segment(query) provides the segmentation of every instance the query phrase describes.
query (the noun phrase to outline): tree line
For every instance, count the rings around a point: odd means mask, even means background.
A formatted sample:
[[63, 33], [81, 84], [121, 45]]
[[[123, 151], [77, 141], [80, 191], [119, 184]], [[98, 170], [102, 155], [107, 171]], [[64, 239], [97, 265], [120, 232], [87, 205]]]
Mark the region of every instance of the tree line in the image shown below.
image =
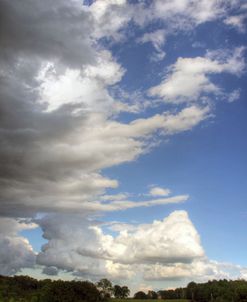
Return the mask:
[[215, 280], [209, 281], [205, 283], [199, 283], [191, 282], [184, 288], [179, 288], [167, 290], [160, 290], [156, 292], [150, 290], [147, 294], [141, 291], [134, 294], [134, 299], [162, 299], [166, 300], [179, 299], [186, 299], [190, 301], [197, 302], [247, 302], [247, 281], [243, 280]]
[[88, 281], [71, 281], [55, 280], [53, 281], [49, 279], [41, 280], [37, 280], [28, 276], [16, 276], [10, 277], [4, 276], [0, 276], [0, 302], [104, 302], [109, 300], [109, 298], [113, 296], [122, 299], [129, 297], [130, 291], [127, 286], [113, 285], [108, 279], [102, 279], [95, 284]]
[[[126, 286], [114, 285], [107, 279], [102, 279], [95, 284], [88, 281], [67, 281], [59, 280], [53, 281], [49, 279], [41, 280], [37, 280], [28, 276], [16, 276], [10, 277], [4, 276], [0, 276], [0, 302], [106, 302], [112, 297], [120, 299], [126, 299], [130, 294], [130, 289]], [[134, 294], [134, 299], [161, 299], [165, 300], [178, 299], [186, 299], [193, 302], [247, 302], [247, 281], [243, 280], [225, 280], [215, 280], [204, 283], [200, 283], [190, 282], [186, 287], [167, 290], [149, 291], [146, 293], [139, 291]]]

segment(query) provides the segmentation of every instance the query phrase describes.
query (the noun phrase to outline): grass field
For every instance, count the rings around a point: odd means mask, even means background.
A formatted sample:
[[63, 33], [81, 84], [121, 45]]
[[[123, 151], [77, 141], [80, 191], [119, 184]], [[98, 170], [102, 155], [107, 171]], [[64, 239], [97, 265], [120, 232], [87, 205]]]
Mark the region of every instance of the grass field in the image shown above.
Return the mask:
[[169, 302], [189, 302], [189, 300], [180, 299], [176, 300], [177, 299], [171, 300], [159, 300], [147, 299], [141, 300], [137, 299], [139, 300], [135, 299], [113, 299], [110, 301], [115, 302], [153, 302], [157, 301], [156, 302], [160, 301], [160, 302], [164, 301]]

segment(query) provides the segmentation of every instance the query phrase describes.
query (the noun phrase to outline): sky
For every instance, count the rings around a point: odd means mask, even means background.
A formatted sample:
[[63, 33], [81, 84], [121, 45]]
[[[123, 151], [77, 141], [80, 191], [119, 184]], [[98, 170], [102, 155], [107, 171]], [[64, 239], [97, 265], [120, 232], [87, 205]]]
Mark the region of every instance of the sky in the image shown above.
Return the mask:
[[78, 0], [38, 1], [0, 0], [0, 7], [0, 88], [0, 275], [26, 274], [38, 278], [86, 279], [94, 282], [105, 277], [115, 284], [127, 284], [133, 293], [138, 290], [156, 290], [184, 286], [191, 281], [202, 282], [212, 279], [225, 279], [247, 278], [246, 241], [247, 215], [246, 201], [247, 189], [247, 141], [246, 36], [247, 5], [245, 0], [132, 0], [107, 0], [85, 1]]

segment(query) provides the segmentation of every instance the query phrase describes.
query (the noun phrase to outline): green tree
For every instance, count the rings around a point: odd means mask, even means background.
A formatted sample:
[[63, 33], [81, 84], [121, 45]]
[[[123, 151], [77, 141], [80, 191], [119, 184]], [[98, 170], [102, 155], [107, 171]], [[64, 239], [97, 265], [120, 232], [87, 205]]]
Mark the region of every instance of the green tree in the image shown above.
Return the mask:
[[121, 291], [122, 291], [121, 296], [122, 300], [123, 299], [127, 298], [130, 294], [130, 291], [128, 287], [126, 286], [122, 286]]
[[134, 299], [147, 299], [147, 295], [142, 291], [139, 291], [134, 294]]
[[188, 300], [189, 298], [192, 301], [194, 301], [195, 296], [195, 292], [197, 288], [197, 284], [194, 282], [190, 282], [187, 286], [186, 295]]
[[128, 287], [126, 286], [115, 285], [113, 288], [113, 291], [114, 297], [120, 299], [124, 299], [128, 297], [130, 293], [130, 291]]
[[158, 295], [155, 291], [149, 290], [147, 296], [148, 299], [157, 299], [158, 297]]
[[122, 287], [118, 285], [115, 285], [113, 288], [113, 293], [115, 298], [121, 299], [122, 289]]
[[100, 291], [102, 296], [104, 297], [102, 298], [110, 298], [113, 292], [113, 288], [112, 284], [108, 279], [104, 278], [102, 279], [101, 280], [97, 282], [97, 287]]

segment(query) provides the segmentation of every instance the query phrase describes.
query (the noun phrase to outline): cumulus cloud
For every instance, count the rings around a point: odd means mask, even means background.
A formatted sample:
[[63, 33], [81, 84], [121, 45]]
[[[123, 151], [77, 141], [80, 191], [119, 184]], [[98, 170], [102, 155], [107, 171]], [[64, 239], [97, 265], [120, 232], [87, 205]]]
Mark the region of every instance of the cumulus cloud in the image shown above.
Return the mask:
[[121, 230], [119, 234], [115, 237], [103, 233], [101, 226], [96, 222], [88, 221], [85, 217], [64, 215], [48, 216], [42, 219], [39, 223], [44, 232], [44, 237], [49, 242], [43, 246], [42, 251], [37, 258], [37, 262], [48, 267], [53, 266], [63, 270], [72, 271], [77, 271], [86, 275], [107, 275], [122, 276], [123, 270], [129, 273], [125, 276], [130, 276], [134, 274], [135, 265], [149, 265], [157, 263], [164, 265], [170, 265], [176, 263], [190, 263], [195, 259], [200, 258], [204, 256], [204, 252], [200, 242], [200, 238], [186, 212], [182, 211], [175, 211], [162, 221], [155, 221], [151, 224], [142, 225], [136, 226], [136, 228]]
[[27, 239], [17, 234], [20, 232], [20, 231], [37, 227], [36, 224], [23, 221], [19, 222], [13, 219], [7, 218], [0, 218], [0, 227], [1, 231], [0, 238], [0, 275], [9, 275], [14, 274], [18, 272], [23, 268], [28, 267], [33, 267], [35, 263], [36, 256], [32, 248]]
[[80, 277], [94, 279], [98, 280], [98, 279], [103, 277], [116, 278], [124, 278], [132, 276], [133, 272], [130, 266], [108, 260], [107, 253], [102, 246], [97, 233], [94, 228], [99, 222], [87, 220], [89, 219], [80, 215], [65, 215], [59, 214], [43, 217], [39, 222], [39, 223], [44, 233], [44, 238], [48, 240], [48, 243], [43, 246], [41, 251], [37, 257], [37, 264], [45, 266], [44, 270], [46, 274], [57, 273], [57, 271], [65, 271], [70, 272], [74, 275]]
[[[93, 221], [79, 215], [53, 215], [44, 217], [38, 222], [44, 231], [44, 237], [49, 241], [43, 247], [37, 258], [37, 263], [45, 267], [44, 272], [48, 274], [55, 274], [59, 271], [73, 272], [73, 275], [94, 279], [104, 276], [113, 279], [131, 279], [140, 278], [140, 280], [159, 281], [182, 280], [187, 283], [192, 280], [203, 281], [216, 278], [237, 278], [245, 273], [244, 267], [210, 260], [206, 257], [200, 241], [200, 237], [193, 224], [185, 211], [175, 211], [160, 221], [154, 221], [150, 224], [129, 225], [116, 222], [105, 224], [98, 221]], [[119, 233], [115, 236], [110, 235], [103, 230], [106, 225]]]
[[137, 229], [137, 225], [133, 223], [134, 224], [120, 222], [118, 221], [112, 221], [110, 222], [104, 223], [103, 226], [104, 226], [108, 229], [112, 231], [120, 233], [122, 231], [132, 231]]
[[43, 236], [49, 242], [43, 246], [41, 253], [38, 254], [37, 259], [37, 263], [46, 266], [73, 272], [74, 271], [82, 272], [86, 273], [90, 271], [94, 273], [95, 271], [100, 272], [100, 268], [97, 266], [97, 262], [87, 257], [82, 257], [77, 251], [79, 246], [86, 246], [88, 250], [97, 251], [98, 245], [95, 233], [90, 227], [90, 223], [84, 217], [72, 215], [57, 215], [53, 215], [44, 217], [39, 222], [40, 225], [44, 233]]
[[18, 236], [14, 237], [9, 237], [0, 235], [0, 261], [1, 265], [0, 272], [1, 275], [11, 275], [16, 273], [23, 268], [29, 267], [33, 267], [35, 263], [35, 255], [30, 244], [29, 244], [28, 240], [23, 237]]
[[241, 47], [235, 49], [232, 53], [226, 52], [227, 56], [223, 51], [209, 52], [207, 56], [203, 57], [187, 58], [178, 58], [175, 64], [170, 69], [170, 71], [163, 81], [149, 90], [151, 96], [160, 98], [165, 102], [174, 103], [178, 103], [198, 101], [203, 96], [212, 94], [221, 95], [221, 88], [214, 84], [210, 77], [211, 74], [228, 73], [238, 75], [243, 71], [245, 66], [243, 53], [245, 49]]
[[[157, 263], [190, 262], [195, 258], [203, 256], [204, 252], [200, 244], [200, 238], [193, 225], [189, 219], [187, 213], [183, 211], [175, 211], [162, 221], [155, 221], [150, 225], [140, 225], [134, 232], [122, 232], [114, 239], [107, 236], [102, 236], [102, 244], [112, 258], [123, 263]], [[100, 232], [99, 228], [97, 231]]]
[[107, 112], [114, 102], [112, 98], [109, 94], [106, 88], [107, 85], [112, 85], [120, 81], [124, 73], [123, 69], [112, 57], [108, 51], [102, 51], [97, 54], [99, 56], [94, 60], [96, 61], [94, 65], [86, 65], [81, 69], [68, 69], [62, 74], [58, 74], [55, 69], [53, 64], [49, 63], [42, 68], [39, 73], [38, 78], [41, 83], [39, 90], [40, 90], [40, 102], [47, 105], [47, 110], [50, 111], [54, 110], [65, 104], [73, 103], [74, 104], [79, 104], [87, 110], [99, 111], [103, 111]]

